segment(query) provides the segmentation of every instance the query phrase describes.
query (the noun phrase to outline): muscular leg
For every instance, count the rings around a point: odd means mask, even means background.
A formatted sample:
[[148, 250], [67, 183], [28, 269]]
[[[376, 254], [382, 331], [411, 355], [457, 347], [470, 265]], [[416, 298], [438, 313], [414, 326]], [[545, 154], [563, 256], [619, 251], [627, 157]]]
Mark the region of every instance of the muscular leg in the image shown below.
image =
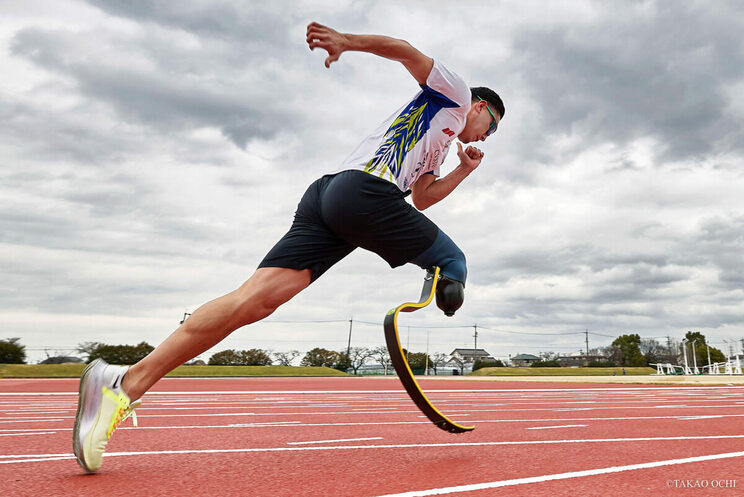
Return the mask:
[[140, 398], [150, 387], [167, 373], [192, 358], [214, 346], [239, 327], [258, 321], [270, 315], [277, 308], [309, 285], [311, 278], [311, 269], [299, 270], [280, 268], [260, 268], [238, 289], [203, 305], [199, 308], [161, 344], [147, 356], [129, 369], [122, 382], [122, 387], [132, 401]]

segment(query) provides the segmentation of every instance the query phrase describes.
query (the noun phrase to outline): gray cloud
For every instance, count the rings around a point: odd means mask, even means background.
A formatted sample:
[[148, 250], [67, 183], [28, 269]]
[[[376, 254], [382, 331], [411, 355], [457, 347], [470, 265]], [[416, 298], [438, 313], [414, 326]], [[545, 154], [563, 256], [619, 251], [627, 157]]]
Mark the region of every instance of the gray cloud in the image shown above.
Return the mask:
[[[560, 6], [544, 16], [520, 1], [495, 9], [491, 2], [475, 2], [479, 17], [443, 16], [444, 1], [424, 11], [412, 4], [364, 3], [364, 7], [327, 13], [317, 5], [191, 1], [181, 2], [73, 2], [75, 19], [33, 11], [9, 20], [0, 61], [4, 74], [0, 106], [0, 260], [5, 277], [0, 292], [4, 323], [28, 344], [65, 345], [46, 331], [54, 321], [72, 342], [103, 339], [158, 342], [185, 310], [238, 286], [289, 225], [298, 199], [310, 181], [334, 169], [362, 138], [418, 89], [403, 67], [366, 55], [348, 53], [328, 71], [303, 43], [304, 25], [315, 18], [343, 30], [384, 33], [405, 38], [475, 83], [492, 85], [506, 98], [507, 116], [497, 135], [482, 144], [487, 160], [454, 193], [427, 212], [465, 251], [470, 265], [466, 304], [453, 321], [428, 311], [405, 317], [414, 325], [485, 326], [482, 338], [494, 354], [583, 347], [583, 337], [511, 335], [502, 331], [581, 333], [585, 328], [608, 336], [634, 329], [643, 336], [660, 336], [695, 327], [718, 339], [739, 336], [743, 330], [744, 205], [740, 194], [744, 134], [739, 94], [744, 82], [740, 35], [744, 22], [735, 3], [601, 2]], [[277, 319], [354, 319], [377, 321], [392, 304], [419, 295], [421, 272], [410, 266], [391, 272], [378, 257], [358, 250], [276, 314]], [[291, 348], [346, 331], [316, 328], [307, 333], [267, 324], [251, 327], [230, 338], [226, 346]], [[446, 349], [473, 343], [469, 330], [432, 329], [432, 349]], [[379, 341], [379, 330], [370, 325], [354, 337], [361, 343]], [[453, 152], [442, 171], [457, 164]]]
[[252, 3], [250, 8], [242, 8], [239, 4], [221, 1], [193, 1], [183, 5], [178, 9], [174, 9], [172, 4], [166, 1], [149, 0], [134, 3], [123, 1], [108, 0], [104, 1], [88, 1], [93, 6], [111, 14], [146, 23], [154, 23], [177, 29], [181, 29], [204, 37], [230, 40], [236, 42], [249, 44], [247, 48], [258, 53], [263, 50], [274, 50], [287, 48], [290, 39], [288, 31], [290, 24], [288, 20], [297, 16], [280, 4], [264, 3]]
[[696, 252], [706, 251], [705, 263], [712, 264], [717, 268], [719, 281], [722, 287], [729, 290], [734, 290], [740, 293], [744, 292], [744, 216], [740, 215], [732, 218], [720, 217], [707, 220], [703, 225], [699, 233], [695, 238], [695, 246], [691, 249]]
[[599, 11], [593, 22], [578, 23], [569, 29], [548, 24], [520, 32], [512, 41], [516, 58], [512, 66], [531, 84], [528, 89], [538, 101], [544, 114], [544, 131], [548, 136], [575, 132], [583, 137], [579, 147], [606, 141], [622, 144], [641, 137], [652, 137], [658, 140], [657, 158], [664, 160], [695, 158], [714, 152], [744, 152], [741, 120], [725, 113], [729, 99], [725, 90], [731, 82], [741, 80], [744, 69], [744, 58], [737, 33], [744, 28], [742, 15], [726, 15], [739, 10], [735, 3], [722, 3], [713, 8], [708, 4], [697, 3], [673, 4], [662, 2], [629, 3], [617, 2]]
[[[81, 33], [30, 28], [21, 31], [15, 36], [12, 48], [13, 54], [29, 59], [40, 66], [71, 78], [76, 82], [82, 95], [112, 105], [124, 121], [141, 122], [161, 130], [177, 130], [207, 126], [216, 126], [237, 145], [243, 148], [249, 140], [272, 138], [282, 127], [282, 122], [290, 120], [280, 103], [270, 111], [265, 104], [272, 98], [268, 88], [251, 87], [249, 79], [243, 80], [240, 74], [219, 82], [210, 81], [199, 67], [199, 60], [211, 57], [208, 49], [198, 54], [185, 50], [168, 58], [140, 60], [141, 55], [148, 55], [148, 50], [125, 52], [122, 46], [125, 40], [109, 39], [110, 46], [89, 48], [89, 38], [107, 34], [93, 32]], [[183, 67], [175, 71], [159, 66], [166, 59], [170, 64], [174, 57], [190, 59], [193, 70]], [[134, 40], [141, 47], [149, 46], [150, 38]]]

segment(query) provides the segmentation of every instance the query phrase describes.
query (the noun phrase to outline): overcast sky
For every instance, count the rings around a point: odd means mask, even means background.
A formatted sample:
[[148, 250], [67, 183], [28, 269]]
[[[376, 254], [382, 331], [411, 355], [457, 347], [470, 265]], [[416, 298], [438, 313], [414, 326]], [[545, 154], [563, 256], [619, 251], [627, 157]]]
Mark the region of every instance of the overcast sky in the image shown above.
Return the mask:
[[[445, 318], [434, 306], [401, 318], [403, 338], [414, 349], [440, 352], [473, 345], [473, 324], [478, 324], [478, 345], [497, 357], [544, 351], [575, 353], [584, 347], [584, 330], [590, 330], [590, 347], [606, 346], [619, 334], [680, 338], [688, 330], [700, 330], [715, 344], [744, 337], [744, 10], [740, 2], [586, 2], [304, 1], [2, 1], [0, 23], [0, 338], [20, 337], [33, 362], [90, 340], [113, 344], [160, 343], [178, 324], [184, 313], [239, 286], [289, 227], [296, 204], [310, 182], [335, 168], [370, 131], [419, 90], [401, 64], [360, 53], [345, 53], [329, 70], [322, 65], [326, 54], [306, 48], [305, 25], [314, 20], [346, 32], [384, 34], [404, 39], [461, 75], [472, 86], [490, 86], [502, 96], [507, 110], [498, 132], [482, 144], [483, 163], [451, 196], [425, 212], [466, 252], [469, 270], [465, 304], [454, 318]], [[240, 329], [201, 358], [226, 348], [307, 349], [317, 346], [345, 350], [353, 317], [352, 346], [383, 345], [381, 320], [389, 308], [418, 296], [424, 272], [412, 265], [392, 270], [376, 255], [357, 250], [263, 323]], [[458, 164], [453, 152], [442, 167], [443, 174]], [[325, 320], [332, 323], [286, 323]]]

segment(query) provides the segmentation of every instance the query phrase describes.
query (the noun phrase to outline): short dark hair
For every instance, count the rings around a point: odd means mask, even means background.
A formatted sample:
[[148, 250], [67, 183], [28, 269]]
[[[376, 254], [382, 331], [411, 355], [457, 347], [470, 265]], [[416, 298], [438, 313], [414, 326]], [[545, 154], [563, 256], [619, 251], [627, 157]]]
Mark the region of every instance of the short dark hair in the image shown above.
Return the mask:
[[479, 98], [486, 101], [499, 112], [501, 120], [503, 119], [505, 112], [505, 108], [503, 102], [497, 93], [486, 87], [472, 87], [471, 89], [472, 100], [474, 101]]

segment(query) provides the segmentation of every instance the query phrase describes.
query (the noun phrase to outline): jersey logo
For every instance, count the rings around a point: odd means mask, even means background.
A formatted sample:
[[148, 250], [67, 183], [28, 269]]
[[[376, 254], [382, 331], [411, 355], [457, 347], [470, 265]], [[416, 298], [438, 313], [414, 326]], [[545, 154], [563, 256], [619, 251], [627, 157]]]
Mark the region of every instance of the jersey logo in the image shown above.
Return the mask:
[[451, 137], [456, 133], [448, 128], [444, 128], [443, 130], [442, 128], [442, 132], [446, 134]]
[[459, 107], [456, 103], [441, 93], [427, 86], [422, 86], [422, 93], [407, 106], [393, 122], [387, 131], [380, 147], [372, 158], [366, 165], [364, 171], [376, 174], [382, 178], [387, 174], [397, 179], [400, 174], [403, 162], [407, 154], [420, 140], [429, 129], [431, 121], [441, 109]]

